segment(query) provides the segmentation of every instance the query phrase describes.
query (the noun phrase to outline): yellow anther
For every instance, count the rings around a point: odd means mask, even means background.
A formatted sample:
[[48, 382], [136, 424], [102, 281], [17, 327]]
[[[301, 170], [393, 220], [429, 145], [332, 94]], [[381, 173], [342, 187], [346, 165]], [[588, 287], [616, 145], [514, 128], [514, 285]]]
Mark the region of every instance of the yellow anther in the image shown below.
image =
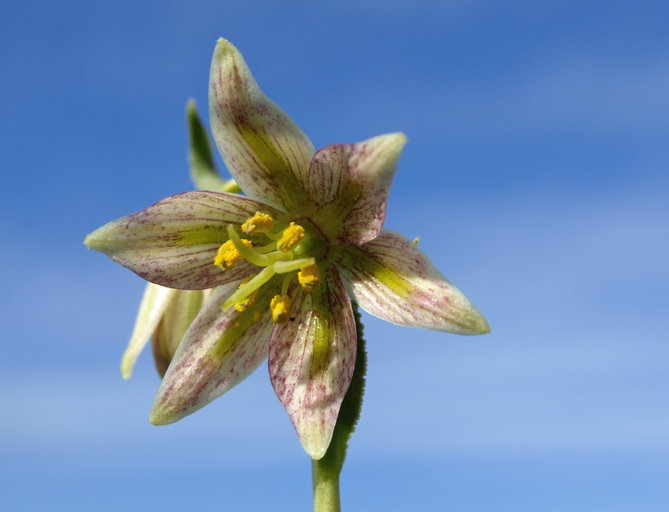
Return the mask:
[[420, 240], [420, 237], [418, 236], [413, 240], [413, 244], [416, 246], [417, 246]]
[[306, 291], [311, 292], [317, 288], [321, 281], [321, 275], [317, 265], [310, 265], [303, 268], [299, 271], [297, 275], [299, 283]]
[[284, 323], [290, 319], [290, 311], [291, 301], [289, 295], [277, 295], [272, 298], [270, 303], [270, 307], [272, 316], [272, 320], [276, 323]]
[[[229, 240], [221, 245], [214, 260], [214, 264], [220, 268], [226, 267], [226, 269], [231, 267], [243, 258], [242, 254], [237, 249], [232, 241]], [[242, 238], [242, 242], [246, 247], [252, 248], [252, 243], [248, 240]]]
[[271, 231], [273, 220], [271, 216], [257, 211], [253, 216], [249, 218], [242, 224], [241, 228], [243, 232], [249, 235], [257, 233], [266, 233]]
[[253, 322], [256, 323], [260, 320], [261, 316], [260, 312], [256, 310], [253, 315]]
[[303, 227], [293, 222], [291, 222], [289, 226], [284, 230], [277, 244], [277, 248], [282, 251], [286, 252], [293, 248], [298, 243], [303, 239], [305, 231]]
[[[234, 307], [237, 311], [241, 312], [248, 308], [249, 306], [253, 305], [261, 289], [257, 289], [247, 297], [235, 303]], [[242, 289], [253, 277], [249, 277], [239, 285], [239, 289]]]

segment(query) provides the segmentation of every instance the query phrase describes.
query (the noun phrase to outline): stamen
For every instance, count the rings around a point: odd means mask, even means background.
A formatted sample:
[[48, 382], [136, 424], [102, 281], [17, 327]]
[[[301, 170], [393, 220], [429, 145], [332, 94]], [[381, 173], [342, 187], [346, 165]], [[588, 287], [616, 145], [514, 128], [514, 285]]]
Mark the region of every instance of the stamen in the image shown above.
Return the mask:
[[227, 230], [230, 240], [245, 259], [258, 266], [266, 266], [271, 264], [273, 260], [264, 255], [259, 254], [253, 250], [252, 245], [249, 240], [241, 239], [239, 236], [233, 225], [228, 225]]
[[270, 307], [272, 316], [272, 320], [276, 323], [284, 323], [290, 319], [290, 311], [291, 301], [289, 295], [277, 295], [272, 298], [270, 303]]
[[[228, 240], [219, 247], [217, 254], [214, 260], [214, 265], [220, 268], [226, 267], [226, 269], [231, 267], [243, 258], [242, 254], [238, 249], [237, 245], [230, 240]], [[247, 247], [251, 247], [252, 245], [250, 241], [240, 239], [240, 245]]]
[[249, 296], [270, 280], [275, 274], [274, 269], [270, 266], [265, 268], [244, 285], [237, 290], [223, 303], [222, 308], [224, 311], [236, 303], [240, 302]]
[[[237, 311], [242, 312], [254, 303], [258, 295], [260, 290], [258, 289], [251, 294], [247, 297], [235, 303], [234, 307]], [[245, 280], [245, 281], [241, 283], [238, 289], [242, 289], [250, 280], [251, 282], [251, 276]]]
[[258, 246], [254, 247], [254, 250], [259, 254], [265, 254], [274, 251], [276, 251], [277, 247], [276, 246], [276, 241], [274, 241], [262, 246]]
[[290, 224], [283, 232], [280, 239], [277, 244], [278, 249], [284, 252], [286, 252], [293, 248], [298, 243], [304, 238], [304, 228], [292, 221]]
[[254, 216], [247, 219], [241, 226], [242, 231], [248, 235], [251, 235], [257, 233], [266, 233], [272, 230], [273, 219], [270, 215], [257, 211]]
[[420, 237], [418, 236], [417, 235], [413, 241], [413, 244], [417, 246], [420, 240]]
[[297, 275], [299, 283], [306, 291], [311, 292], [317, 288], [321, 281], [321, 275], [317, 265], [313, 264], [302, 268]]
[[286, 276], [285, 274], [282, 284], [281, 295], [283, 296], [287, 295], [289, 286], [292, 280], [292, 275], [288, 274]]
[[277, 274], [280, 274], [299, 270], [304, 267], [310, 266], [315, 264], [315, 258], [301, 258], [301, 259], [282, 261], [278, 261], [274, 263], [272, 267]]

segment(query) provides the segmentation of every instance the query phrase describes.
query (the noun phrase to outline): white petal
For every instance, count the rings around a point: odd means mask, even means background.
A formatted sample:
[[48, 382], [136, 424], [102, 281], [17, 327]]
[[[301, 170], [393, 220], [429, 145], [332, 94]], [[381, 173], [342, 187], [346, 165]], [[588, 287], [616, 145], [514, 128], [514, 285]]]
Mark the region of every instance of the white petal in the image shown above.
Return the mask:
[[382, 228], [385, 219], [388, 195], [401, 153], [407, 139], [403, 133], [393, 133], [375, 137], [356, 144], [339, 144], [328, 146], [318, 151], [313, 157], [307, 182], [308, 194], [317, 211], [312, 216], [313, 220], [330, 239], [345, 244], [360, 245], [376, 237]]
[[[269, 288], [258, 296], [257, 307], [239, 313], [233, 308], [223, 311], [220, 306], [236, 288], [237, 283], [217, 287], [184, 336], [164, 377], [151, 409], [150, 420], [153, 424], [167, 424], [177, 421], [203, 407], [239, 383], [254, 371], [267, 356], [272, 323], [267, 308]], [[263, 313], [254, 322], [254, 313], [259, 310]]]
[[192, 191], [168, 197], [145, 209], [109, 223], [87, 236], [84, 243], [90, 248], [103, 252], [117, 263], [128, 268], [150, 282], [173, 288], [188, 289], [204, 289], [238, 280], [249, 273], [252, 266], [244, 260], [227, 271], [223, 271], [212, 263], [222, 242], [228, 241], [227, 224], [241, 224], [258, 210], [274, 216], [278, 214], [276, 210], [263, 204], [240, 195], [207, 191]]
[[395, 324], [463, 334], [486, 334], [490, 329], [485, 319], [472, 303], [437, 270], [424, 253], [402, 235], [384, 229], [378, 237], [360, 247], [351, 246], [343, 248], [337, 263], [342, 276], [352, 296], [364, 310], [380, 318]]
[[133, 330], [130, 341], [122, 357], [121, 368], [122, 375], [124, 379], [129, 379], [137, 357], [153, 334], [161, 319], [164, 313], [168, 307], [177, 290], [163, 287], [152, 283], [148, 283], [145, 289]]
[[348, 389], [354, 370], [357, 341], [355, 322], [350, 302], [336, 270], [331, 268], [326, 273], [323, 281], [317, 289], [309, 294], [295, 284], [290, 292], [293, 302], [291, 310], [296, 320], [277, 325], [272, 334], [269, 356], [269, 368], [271, 380], [276, 393], [290, 416], [304, 450], [314, 459], [322, 458], [330, 443], [342, 401]]
[[215, 49], [211, 67], [209, 95], [210, 123], [214, 139], [228, 169], [233, 177], [248, 196], [288, 211], [294, 211], [305, 199], [303, 184], [315, 148], [306, 136], [288, 116], [260, 90], [240, 52], [228, 41], [220, 38]]

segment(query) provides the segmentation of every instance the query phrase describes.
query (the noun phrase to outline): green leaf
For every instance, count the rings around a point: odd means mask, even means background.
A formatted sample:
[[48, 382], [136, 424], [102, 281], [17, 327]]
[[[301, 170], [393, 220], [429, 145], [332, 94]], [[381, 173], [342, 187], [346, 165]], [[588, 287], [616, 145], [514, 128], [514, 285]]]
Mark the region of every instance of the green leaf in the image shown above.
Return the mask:
[[191, 178], [197, 189], [206, 190], [221, 191], [226, 183], [216, 171], [210, 141], [205, 128], [202, 123], [196, 109], [195, 102], [192, 98], [187, 105], [187, 120], [189, 136], [189, 161]]

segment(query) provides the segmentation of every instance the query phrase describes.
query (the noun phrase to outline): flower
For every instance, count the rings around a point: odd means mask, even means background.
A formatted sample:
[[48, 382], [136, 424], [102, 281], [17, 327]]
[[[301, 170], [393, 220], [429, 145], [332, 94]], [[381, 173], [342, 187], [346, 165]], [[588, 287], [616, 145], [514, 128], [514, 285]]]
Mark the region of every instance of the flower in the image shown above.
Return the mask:
[[378, 136], [356, 144], [334, 144], [317, 151], [295, 123], [259, 89], [239, 51], [223, 38], [217, 43], [212, 62], [209, 95], [211, 128], [218, 148], [231, 174], [247, 196], [207, 191], [189, 192], [168, 197], [150, 207], [107, 224], [85, 238], [87, 247], [98, 250], [152, 283], [179, 289], [215, 289], [183, 337], [161, 384], [151, 410], [151, 421], [156, 424], [172, 423], [197, 410], [235, 386], [267, 358], [272, 386], [290, 417], [305, 451], [314, 459], [322, 458], [330, 442], [341, 403], [349, 385], [355, 363], [356, 328], [349, 296], [369, 313], [396, 324], [464, 334], [480, 334], [490, 331], [485, 319], [463, 294], [445, 279], [413, 242], [383, 227], [388, 193], [406, 137], [401, 132]]

